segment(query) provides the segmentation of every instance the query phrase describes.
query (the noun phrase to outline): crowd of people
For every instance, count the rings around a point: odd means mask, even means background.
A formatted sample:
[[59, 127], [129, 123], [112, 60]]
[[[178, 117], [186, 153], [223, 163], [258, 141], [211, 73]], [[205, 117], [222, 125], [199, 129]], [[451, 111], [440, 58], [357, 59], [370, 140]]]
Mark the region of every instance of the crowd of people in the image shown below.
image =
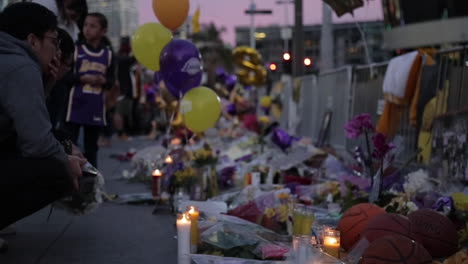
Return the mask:
[[[79, 184], [83, 166], [88, 163], [98, 168], [97, 157], [99, 146], [108, 146], [113, 135], [125, 140], [132, 135], [149, 133], [152, 139], [156, 137], [156, 122], [159, 117], [154, 88], [155, 82], [153, 76], [137, 63], [132, 54], [128, 37], [122, 39], [118, 52], [114, 53], [111, 43], [106, 36], [108, 25], [107, 19], [102, 13], [89, 13], [85, 0], [36, 0], [8, 5], [0, 14], [0, 101], [0, 167], [2, 171], [0, 179], [0, 230], [54, 202], [79, 190]], [[0, 248], [6, 244], [0, 238]]]

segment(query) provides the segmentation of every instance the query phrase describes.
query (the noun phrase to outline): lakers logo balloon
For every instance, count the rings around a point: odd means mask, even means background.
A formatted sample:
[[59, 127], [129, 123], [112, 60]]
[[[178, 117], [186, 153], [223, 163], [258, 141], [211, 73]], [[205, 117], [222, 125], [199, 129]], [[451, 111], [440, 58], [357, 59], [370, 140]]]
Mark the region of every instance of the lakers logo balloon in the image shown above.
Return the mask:
[[233, 54], [234, 62], [239, 68], [237, 71], [237, 75], [241, 83], [245, 85], [262, 85], [266, 82], [266, 78], [267, 72], [263, 65], [261, 56], [258, 51], [252, 48], [244, 46], [234, 49]]

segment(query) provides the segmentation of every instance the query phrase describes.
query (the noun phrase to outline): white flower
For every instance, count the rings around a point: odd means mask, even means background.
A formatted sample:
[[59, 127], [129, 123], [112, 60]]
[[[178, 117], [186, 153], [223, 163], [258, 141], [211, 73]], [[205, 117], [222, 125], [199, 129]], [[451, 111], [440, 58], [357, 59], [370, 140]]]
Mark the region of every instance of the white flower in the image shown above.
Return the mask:
[[411, 202], [407, 202], [406, 207], [407, 207], [409, 211], [408, 213], [409, 213], [419, 210], [418, 206], [413, 202], [409, 201]]
[[413, 195], [419, 192], [427, 192], [433, 190], [433, 185], [430, 181], [429, 177], [426, 171], [425, 171], [421, 169], [419, 170], [411, 173], [406, 176], [406, 182], [403, 186], [406, 194]]

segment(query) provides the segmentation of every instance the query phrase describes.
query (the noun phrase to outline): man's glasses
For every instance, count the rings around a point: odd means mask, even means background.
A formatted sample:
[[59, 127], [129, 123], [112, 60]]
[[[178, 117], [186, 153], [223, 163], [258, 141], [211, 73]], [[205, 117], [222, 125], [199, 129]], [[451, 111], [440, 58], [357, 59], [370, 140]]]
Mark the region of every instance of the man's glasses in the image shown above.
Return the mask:
[[51, 39], [55, 47], [58, 49], [60, 48], [61, 40], [60, 38], [52, 36], [44, 35], [44, 38], [48, 38]]

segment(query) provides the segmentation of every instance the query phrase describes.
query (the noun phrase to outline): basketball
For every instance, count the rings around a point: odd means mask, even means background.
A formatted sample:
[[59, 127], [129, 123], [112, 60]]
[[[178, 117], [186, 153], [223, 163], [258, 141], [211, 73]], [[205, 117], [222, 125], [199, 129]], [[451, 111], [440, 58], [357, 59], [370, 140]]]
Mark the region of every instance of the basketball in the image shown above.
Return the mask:
[[451, 221], [446, 217], [432, 210], [427, 209], [423, 209], [412, 213], [408, 216], [411, 223], [412, 231], [412, 236], [426, 248], [432, 256], [436, 258], [443, 257], [447, 257], [457, 252], [458, 246], [457, 232], [455, 227]]
[[367, 248], [359, 262], [361, 264], [386, 264], [395, 263], [418, 264], [432, 264], [432, 258], [425, 248], [417, 242], [406, 237], [398, 235], [393, 235], [380, 238], [375, 241]]
[[341, 236], [341, 246], [347, 251], [351, 249], [359, 240], [362, 232], [370, 220], [377, 215], [385, 213], [384, 209], [381, 208], [373, 204], [366, 203], [362, 203], [354, 206], [347, 210], [342, 217], [339, 223], [337, 228], [340, 232]]
[[411, 234], [411, 227], [409, 219], [403, 215], [386, 213], [377, 216], [372, 219], [365, 228], [363, 234], [371, 243], [376, 240], [382, 237], [386, 236], [399, 235], [412, 239]]

